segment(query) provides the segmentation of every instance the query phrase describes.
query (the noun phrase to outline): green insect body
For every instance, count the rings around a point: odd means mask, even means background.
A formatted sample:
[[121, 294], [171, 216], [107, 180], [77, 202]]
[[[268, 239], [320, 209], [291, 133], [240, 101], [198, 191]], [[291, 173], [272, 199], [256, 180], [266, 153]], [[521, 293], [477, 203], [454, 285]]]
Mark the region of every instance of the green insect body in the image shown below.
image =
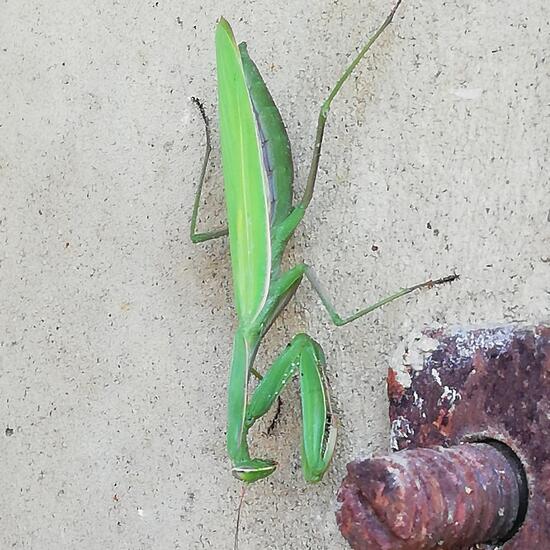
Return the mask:
[[[298, 334], [263, 376], [253, 365], [260, 343], [272, 324], [294, 294], [304, 276], [310, 281], [335, 324], [344, 325], [416, 289], [454, 280], [453, 276], [405, 288], [346, 318], [340, 317], [322, 290], [312, 270], [303, 263], [284, 272], [281, 263], [286, 244], [303, 217], [313, 193], [325, 123], [331, 102], [356, 65], [390, 22], [398, 4], [348, 67], [321, 108], [312, 163], [304, 194], [299, 202], [293, 206], [293, 165], [289, 139], [279, 112], [256, 66], [248, 54], [245, 43], [237, 45], [230, 26], [222, 17], [216, 29], [216, 47], [220, 135], [228, 228], [205, 233], [196, 233], [197, 214], [210, 150], [209, 126], [202, 105], [197, 101], [207, 129], [207, 149], [193, 210], [190, 236], [195, 243], [229, 234], [235, 303], [238, 325], [234, 338], [228, 394], [227, 449], [233, 465], [233, 475], [245, 482], [253, 482], [270, 475], [276, 468], [275, 461], [251, 457], [247, 439], [248, 431], [257, 420], [267, 413], [288, 382], [296, 373], [300, 373], [302, 413], [302, 466], [304, 477], [309, 482], [319, 481], [327, 469], [333, 454], [336, 435], [325, 376], [325, 359], [321, 346], [307, 334]], [[249, 391], [252, 375], [260, 381], [253, 391]]]
[[326, 469], [332, 453], [334, 437], [330, 437], [330, 445], [325, 444], [328, 399], [320, 366], [323, 356], [319, 345], [306, 335], [298, 335], [263, 378], [249, 400], [248, 395], [249, 378], [259, 344], [273, 321], [296, 289], [303, 275], [303, 269], [295, 269], [281, 273], [281, 257], [288, 239], [303, 216], [304, 208], [291, 209], [293, 167], [289, 141], [281, 117], [256, 67], [248, 55], [244, 43], [238, 48], [228, 23], [221, 19], [216, 34], [221, 146], [236, 308], [239, 326], [235, 335], [229, 387], [227, 445], [235, 476], [244, 481], [255, 481], [272, 473], [276, 466], [272, 460], [250, 459], [246, 434], [256, 420], [265, 414], [295, 371], [300, 369], [304, 426], [303, 439], [304, 475], [310, 481], [319, 480]]

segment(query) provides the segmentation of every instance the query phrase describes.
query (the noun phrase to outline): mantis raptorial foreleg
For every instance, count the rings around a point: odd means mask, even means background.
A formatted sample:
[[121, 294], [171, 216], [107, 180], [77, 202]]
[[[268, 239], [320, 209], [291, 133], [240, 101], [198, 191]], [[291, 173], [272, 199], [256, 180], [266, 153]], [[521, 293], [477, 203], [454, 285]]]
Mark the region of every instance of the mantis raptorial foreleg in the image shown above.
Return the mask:
[[[329, 464], [334, 448], [336, 432], [332, 425], [332, 415], [324, 373], [325, 361], [323, 352], [319, 344], [306, 334], [298, 334], [267, 371], [248, 401], [245, 392], [240, 399], [234, 399], [232, 404], [242, 407], [242, 416], [232, 415], [228, 427], [228, 450], [233, 463], [232, 474], [244, 481], [251, 482], [270, 475], [276, 469], [276, 462], [250, 457], [247, 440], [248, 431], [259, 418], [266, 414], [294, 374], [300, 372], [302, 411], [302, 466], [304, 477], [307, 481], [315, 482], [321, 479]], [[237, 331], [234, 346], [234, 365], [246, 355], [247, 342], [246, 337]], [[242, 371], [240, 384], [236, 376], [231, 377], [230, 392], [239, 390], [231, 387], [235, 383], [247, 386], [247, 372]]]
[[296, 372], [300, 372], [302, 404], [302, 448], [303, 470], [305, 479], [312, 482], [319, 481], [328, 466], [334, 445], [335, 431], [331, 429], [332, 417], [324, 371], [325, 359], [320, 345], [307, 335], [298, 334], [264, 375], [249, 400], [248, 395], [248, 376], [261, 340], [278, 314], [294, 294], [303, 277], [303, 266], [297, 266], [279, 275], [273, 291], [274, 300], [266, 305], [266, 314], [260, 315], [261, 324], [238, 328], [234, 339], [231, 375], [229, 389], [229, 406], [227, 438], [228, 449], [233, 465], [233, 475], [244, 481], [251, 482], [270, 475], [277, 467], [274, 461], [250, 457], [247, 439], [248, 432], [254, 422], [268, 411], [288, 382]]
[[290, 379], [299, 371], [300, 378], [302, 414], [302, 466], [305, 479], [311, 482], [319, 481], [328, 467], [335, 446], [336, 431], [332, 424], [332, 413], [324, 371], [325, 359], [321, 346], [308, 335], [303, 333], [295, 336], [290, 344], [272, 364], [252, 394], [246, 413], [245, 425], [247, 430], [260, 418], [267, 413]]

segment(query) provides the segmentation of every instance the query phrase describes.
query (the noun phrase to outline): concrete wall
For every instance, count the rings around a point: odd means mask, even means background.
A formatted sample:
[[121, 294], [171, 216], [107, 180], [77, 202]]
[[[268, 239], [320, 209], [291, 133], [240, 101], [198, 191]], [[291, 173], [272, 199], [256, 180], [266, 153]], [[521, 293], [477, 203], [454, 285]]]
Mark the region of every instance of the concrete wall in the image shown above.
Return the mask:
[[[3, 0], [0, 4], [0, 463], [0, 548], [56, 550], [231, 548], [240, 485], [231, 477], [224, 447], [226, 385], [232, 332], [235, 328], [226, 240], [193, 247], [188, 240], [188, 221], [204, 143], [201, 123], [188, 98], [200, 96], [214, 121], [216, 100], [213, 36], [216, 17], [225, 15], [257, 61], [288, 124], [301, 190], [309, 160], [318, 106], [349, 57], [391, 8], [389, 0], [287, 1], [57, 1]], [[270, 334], [258, 363], [270, 362], [297, 331], [307, 330], [323, 344], [329, 361], [328, 374], [341, 429], [333, 467], [320, 485], [306, 486], [299, 470], [299, 396], [296, 384], [285, 395], [280, 423], [269, 438], [260, 427], [253, 439], [258, 454], [278, 459], [281, 467], [273, 477], [249, 488], [242, 520], [241, 549], [344, 549], [334, 520], [335, 492], [348, 459], [388, 448], [384, 371], [410, 334], [427, 324], [477, 324], [548, 319], [550, 283], [549, 108], [550, 8], [545, 0], [432, 2], [405, 0], [393, 25], [339, 96], [329, 121], [316, 196], [290, 248], [289, 261], [309, 261], [344, 313], [405, 285], [457, 271], [462, 278], [451, 286], [418, 294], [380, 310], [352, 326], [334, 329], [307, 283]], [[224, 223], [219, 154], [214, 154], [201, 227]]]

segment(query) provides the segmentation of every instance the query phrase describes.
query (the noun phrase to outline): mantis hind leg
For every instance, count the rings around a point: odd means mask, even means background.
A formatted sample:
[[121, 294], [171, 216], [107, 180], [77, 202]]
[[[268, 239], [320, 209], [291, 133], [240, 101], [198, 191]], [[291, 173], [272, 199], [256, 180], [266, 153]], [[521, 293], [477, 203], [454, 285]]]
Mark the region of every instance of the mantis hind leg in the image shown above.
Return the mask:
[[195, 195], [190, 228], [190, 238], [193, 243], [199, 243], [225, 236], [229, 233], [226, 227], [206, 232], [197, 232], [196, 227], [197, 225], [198, 213], [202, 192], [204, 182], [206, 178], [206, 174], [211, 150], [210, 125], [203, 104], [195, 96], [191, 99], [197, 107], [203, 120], [205, 128], [206, 142], [205, 154], [203, 160], [200, 176]]
[[[244, 428], [246, 433], [259, 418], [266, 414], [294, 374], [300, 373], [302, 408], [302, 466], [304, 477], [309, 482], [320, 481], [328, 467], [333, 454], [336, 434], [332, 421], [333, 416], [330, 405], [324, 371], [325, 359], [321, 346], [307, 334], [298, 334], [276, 360], [257, 386], [246, 409]], [[269, 475], [276, 469], [275, 461], [249, 458], [245, 434], [239, 452], [239, 460], [234, 460], [233, 473], [238, 479], [247, 482], [253, 482]]]
[[333, 101], [343, 85], [348, 79], [361, 60], [392, 21], [395, 14], [402, 0], [397, 0], [393, 8], [382, 24], [364, 45], [342, 74], [332, 89], [329, 95], [322, 105], [319, 112], [314, 146], [312, 159], [304, 193], [300, 205], [306, 210], [312, 198], [317, 175], [326, 121]]

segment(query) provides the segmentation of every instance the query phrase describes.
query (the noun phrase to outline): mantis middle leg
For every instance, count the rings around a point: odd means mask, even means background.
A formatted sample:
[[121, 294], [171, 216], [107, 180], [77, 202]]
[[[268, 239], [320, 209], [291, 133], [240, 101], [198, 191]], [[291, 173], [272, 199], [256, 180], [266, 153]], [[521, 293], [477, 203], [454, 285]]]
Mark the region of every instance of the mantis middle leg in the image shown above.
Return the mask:
[[393, 301], [417, 290], [424, 288], [431, 288], [434, 286], [449, 283], [459, 278], [459, 275], [455, 274], [435, 280], [430, 280], [408, 287], [402, 288], [370, 305], [362, 308], [353, 314], [345, 317], [340, 316], [318, 280], [317, 276], [311, 267], [305, 264], [300, 264], [297, 268], [301, 269], [317, 294], [335, 326], [342, 326], [352, 322], [377, 309]]

